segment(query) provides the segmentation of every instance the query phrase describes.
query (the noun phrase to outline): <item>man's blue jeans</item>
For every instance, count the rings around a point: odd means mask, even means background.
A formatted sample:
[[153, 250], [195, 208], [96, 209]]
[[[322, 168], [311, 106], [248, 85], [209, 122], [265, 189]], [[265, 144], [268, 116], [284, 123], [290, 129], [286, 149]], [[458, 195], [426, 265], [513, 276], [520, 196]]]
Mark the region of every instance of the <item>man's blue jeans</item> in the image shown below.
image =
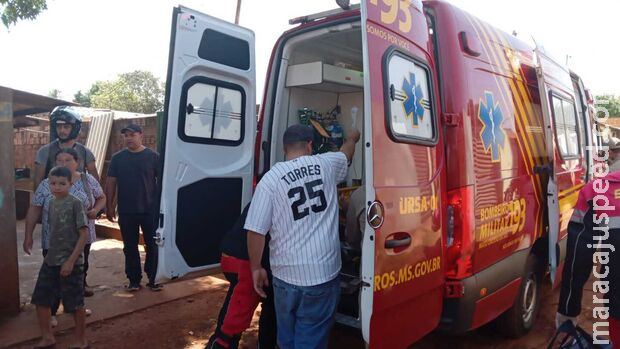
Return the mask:
[[328, 340], [340, 294], [339, 277], [325, 283], [313, 286], [294, 286], [274, 277], [273, 282], [277, 323], [277, 339], [280, 349], [302, 349], [327, 348]]

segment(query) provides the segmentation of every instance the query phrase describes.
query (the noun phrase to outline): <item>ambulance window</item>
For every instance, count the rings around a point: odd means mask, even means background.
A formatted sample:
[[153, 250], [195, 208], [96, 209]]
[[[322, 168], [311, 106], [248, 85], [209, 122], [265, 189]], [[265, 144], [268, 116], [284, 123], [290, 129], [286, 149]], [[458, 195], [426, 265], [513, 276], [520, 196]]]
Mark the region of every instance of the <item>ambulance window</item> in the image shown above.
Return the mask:
[[573, 79], [573, 89], [575, 94], [575, 98], [577, 110], [578, 130], [582, 136], [580, 144], [580, 153], [585, 155], [584, 161], [586, 161], [585, 165], [589, 159], [590, 153], [585, 151], [587, 142], [587, 139], [589, 139], [589, 136], [585, 130], [587, 129], [586, 124], [587, 117], [586, 116], [584, 101], [584, 97], [582, 91], [579, 87], [578, 80]]
[[562, 158], [573, 158], [579, 156], [580, 152], [579, 145], [580, 140], [577, 131], [577, 123], [574, 103], [570, 101], [560, 98], [555, 95], [552, 95], [554, 117], [556, 128], [556, 135], [558, 144]]
[[190, 80], [184, 86], [182, 95], [179, 128], [179, 137], [185, 141], [193, 143], [211, 143], [225, 145], [236, 145], [241, 144], [244, 125], [243, 121], [245, 94], [240, 86], [224, 82], [199, 77]]
[[249, 42], [211, 29], [207, 29], [203, 33], [198, 52], [199, 57], [207, 60], [243, 70], [248, 70], [250, 66], [250, 55]]
[[387, 90], [386, 111], [388, 115], [390, 130], [393, 137], [399, 141], [421, 143], [432, 143], [436, 142], [435, 122], [432, 107], [432, 101], [429, 69], [418, 61], [395, 51], [387, 59]]
[[563, 100], [563, 111], [568, 143], [568, 153], [571, 155], [579, 155], [579, 141], [577, 131], [577, 124], [574, 104]]

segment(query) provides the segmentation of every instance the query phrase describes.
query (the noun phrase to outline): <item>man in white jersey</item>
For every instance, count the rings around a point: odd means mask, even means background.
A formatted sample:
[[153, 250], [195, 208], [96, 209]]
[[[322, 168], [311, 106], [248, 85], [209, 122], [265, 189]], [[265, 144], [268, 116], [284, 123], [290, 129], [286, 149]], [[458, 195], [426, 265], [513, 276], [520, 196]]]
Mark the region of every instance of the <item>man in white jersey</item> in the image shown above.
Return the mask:
[[269, 244], [270, 262], [272, 270], [277, 322], [277, 339], [280, 349], [299, 348], [327, 348], [327, 341], [340, 294], [339, 273], [341, 266], [338, 220], [337, 184], [345, 180], [348, 164], [354, 155], [355, 145], [360, 138], [359, 130], [351, 130], [340, 151], [317, 155], [312, 155], [313, 130], [304, 125], [293, 125], [285, 131], [283, 139], [286, 161], [278, 163], [265, 174], [257, 186], [244, 227], [248, 230], [248, 249], [252, 271], [254, 287], [261, 296], [265, 297], [264, 287], [268, 285], [267, 273], [261, 266], [265, 235], [270, 230], [271, 240]]

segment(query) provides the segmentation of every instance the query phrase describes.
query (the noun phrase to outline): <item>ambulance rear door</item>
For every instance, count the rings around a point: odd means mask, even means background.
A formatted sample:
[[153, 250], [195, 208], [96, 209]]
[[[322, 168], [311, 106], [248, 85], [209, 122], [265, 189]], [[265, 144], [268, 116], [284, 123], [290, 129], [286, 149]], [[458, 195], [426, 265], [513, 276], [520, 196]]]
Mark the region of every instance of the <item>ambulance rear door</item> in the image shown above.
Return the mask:
[[162, 122], [160, 149], [163, 161], [159, 215], [156, 236], [159, 253], [157, 280], [173, 279], [188, 273], [218, 266], [220, 256], [219, 244], [226, 231], [230, 229], [244, 206], [250, 200], [252, 189], [254, 146], [256, 126], [255, 93], [255, 39], [252, 31], [184, 7], [176, 7], [173, 12], [164, 114]]
[[561, 277], [561, 267], [566, 256], [567, 226], [580, 189], [583, 185], [585, 171], [583, 159], [585, 150], [581, 140], [584, 136], [580, 126], [573, 85], [569, 70], [563, 65], [550, 57], [541, 46], [537, 46], [535, 52], [537, 59], [537, 75], [543, 113], [545, 141], [549, 163], [547, 167], [535, 169], [548, 175], [547, 193], [549, 268], [553, 285], [557, 285]]
[[405, 348], [437, 327], [441, 316], [444, 285], [444, 273], [442, 223], [444, 208], [445, 177], [437, 84], [426, 18], [420, 0], [362, 0], [362, 35], [365, 85], [364, 95], [365, 110], [364, 140], [366, 191], [368, 207], [366, 228], [362, 248], [362, 261], [361, 324], [363, 336], [371, 348]]

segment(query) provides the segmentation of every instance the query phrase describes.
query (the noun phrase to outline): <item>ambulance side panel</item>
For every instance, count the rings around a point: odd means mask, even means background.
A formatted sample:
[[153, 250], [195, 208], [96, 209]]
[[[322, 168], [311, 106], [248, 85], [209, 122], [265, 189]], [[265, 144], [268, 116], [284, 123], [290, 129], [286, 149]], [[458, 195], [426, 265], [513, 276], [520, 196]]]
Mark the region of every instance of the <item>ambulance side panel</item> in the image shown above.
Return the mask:
[[448, 281], [461, 281], [465, 288], [461, 298], [449, 298], [445, 300], [441, 329], [452, 332], [461, 332], [478, 327], [497, 317], [512, 306], [517, 295], [528, 256], [532, 251], [539, 252], [535, 242], [544, 234], [544, 190], [546, 179], [535, 172], [535, 167], [547, 164], [539, 103], [524, 76], [527, 65], [533, 65], [531, 49], [465, 12], [445, 2], [426, 2], [428, 12], [433, 21], [441, 81], [442, 108], [446, 125], [446, 141], [448, 203], [451, 204], [452, 193], [469, 192], [463, 207], [472, 207], [459, 212], [463, 217], [461, 252], [454, 257], [449, 241], [447, 255]]

